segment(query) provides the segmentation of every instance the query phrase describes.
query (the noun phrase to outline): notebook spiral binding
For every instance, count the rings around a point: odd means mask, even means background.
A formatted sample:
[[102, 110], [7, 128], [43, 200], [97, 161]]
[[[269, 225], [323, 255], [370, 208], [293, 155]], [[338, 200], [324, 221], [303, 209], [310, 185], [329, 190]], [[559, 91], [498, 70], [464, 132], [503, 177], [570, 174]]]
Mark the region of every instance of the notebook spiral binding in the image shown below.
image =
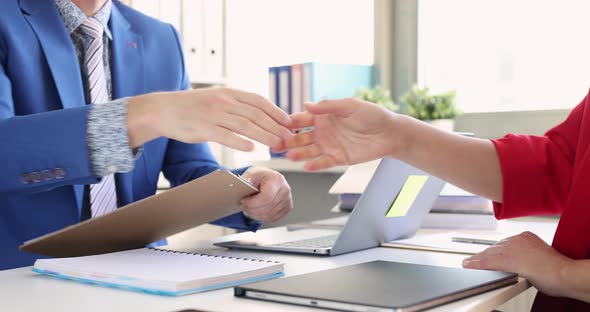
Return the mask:
[[149, 249], [155, 251], [170, 253], [183, 254], [195, 256], [207, 257], [218, 258], [223, 258], [236, 260], [251, 261], [255, 262], [280, 263], [279, 261], [265, 260], [254, 259], [248, 258], [236, 257], [217, 255], [213, 255], [201, 253], [195, 253], [172, 250], [170, 250], [162, 249], [150, 247], [146, 249]]

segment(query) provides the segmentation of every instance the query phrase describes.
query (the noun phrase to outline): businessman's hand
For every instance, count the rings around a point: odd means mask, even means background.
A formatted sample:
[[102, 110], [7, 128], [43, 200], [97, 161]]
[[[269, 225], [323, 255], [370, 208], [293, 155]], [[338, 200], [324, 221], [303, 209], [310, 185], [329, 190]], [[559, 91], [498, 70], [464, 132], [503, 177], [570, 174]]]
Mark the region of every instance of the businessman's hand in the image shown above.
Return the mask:
[[258, 221], [269, 223], [277, 221], [286, 215], [292, 210], [293, 206], [291, 191], [290, 187], [283, 176], [279, 173], [269, 169], [257, 167], [252, 167], [245, 172], [242, 176], [252, 182], [260, 191], [258, 194], [242, 199], [241, 204], [244, 212], [250, 217]]
[[129, 142], [130, 147], [135, 148], [148, 141], [162, 136], [188, 143], [196, 143], [212, 141], [243, 151], [251, 151], [254, 147], [252, 142], [239, 136], [239, 134], [269, 146], [279, 145], [282, 139], [291, 137], [291, 133], [287, 127], [290, 125], [290, 117], [276, 106], [261, 96], [255, 94], [228, 88], [210, 88], [177, 92], [155, 93], [131, 98], [128, 103], [128, 120]]
[[516, 273], [528, 279], [532, 285], [545, 294], [555, 296], [570, 296], [564, 290], [562, 275], [562, 269], [566, 267], [573, 260], [561, 254], [534, 234], [530, 232], [524, 232], [518, 235], [504, 239], [480, 253], [463, 260], [463, 267], [473, 269], [496, 270]]
[[374, 104], [356, 99], [343, 99], [339, 100], [327, 100], [314, 104], [306, 104], [307, 111], [292, 115], [292, 128], [298, 128], [313, 127], [313, 130], [298, 134], [284, 141], [281, 146], [273, 148], [274, 151], [289, 150], [285, 157], [295, 161], [306, 160], [305, 169], [310, 170], [318, 170], [340, 165], [350, 165], [384, 157], [390, 156], [398, 139], [393, 128], [398, 115], [389, 112]]

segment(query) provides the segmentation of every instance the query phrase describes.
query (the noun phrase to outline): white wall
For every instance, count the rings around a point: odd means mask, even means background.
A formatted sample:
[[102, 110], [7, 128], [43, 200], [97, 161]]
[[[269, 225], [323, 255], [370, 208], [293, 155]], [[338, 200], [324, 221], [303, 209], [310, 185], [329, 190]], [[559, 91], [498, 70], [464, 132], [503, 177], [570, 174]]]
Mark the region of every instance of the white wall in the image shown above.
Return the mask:
[[466, 112], [516, 111], [571, 108], [579, 103], [590, 87], [590, 40], [588, 40], [590, 0], [419, 0], [418, 30], [419, 48], [419, 84], [431, 87], [435, 91], [457, 89], [457, 103]]

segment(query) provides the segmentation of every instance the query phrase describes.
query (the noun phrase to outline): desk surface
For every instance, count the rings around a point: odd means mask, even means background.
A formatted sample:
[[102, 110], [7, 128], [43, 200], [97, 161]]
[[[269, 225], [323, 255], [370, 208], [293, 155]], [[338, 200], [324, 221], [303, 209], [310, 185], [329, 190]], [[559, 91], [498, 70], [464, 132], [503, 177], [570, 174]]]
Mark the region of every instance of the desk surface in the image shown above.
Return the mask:
[[[175, 311], [189, 308], [206, 311], [322, 311], [317, 309], [238, 298], [234, 297], [232, 288], [178, 297], [164, 297], [100, 287], [60, 280], [32, 273], [30, 267], [0, 271], [0, 310], [5, 311], [136, 311]], [[375, 248], [334, 257], [326, 257], [275, 253], [228, 250], [211, 246], [212, 241], [189, 243], [180, 246], [171, 246], [171, 249], [186, 250], [199, 250], [207, 253], [278, 260], [286, 263], [285, 270], [286, 276], [290, 276], [375, 260], [385, 260], [454, 267], [459, 267], [465, 255], [386, 248]], [[516, 284], [436, 308], [430, 311], [490, 311], [527, 289], [531, 285], [521, 277]], [[505, 230], [508, 235], [526, 229], [544, 236], [555, 230], [555, 220], [537, 219], [506, 223]], [[259, 231], [256, 235], [270, 237], [285, 232], [284, 227]], [[234, 238], [252, 235], [249, 233], [236, 234]]]

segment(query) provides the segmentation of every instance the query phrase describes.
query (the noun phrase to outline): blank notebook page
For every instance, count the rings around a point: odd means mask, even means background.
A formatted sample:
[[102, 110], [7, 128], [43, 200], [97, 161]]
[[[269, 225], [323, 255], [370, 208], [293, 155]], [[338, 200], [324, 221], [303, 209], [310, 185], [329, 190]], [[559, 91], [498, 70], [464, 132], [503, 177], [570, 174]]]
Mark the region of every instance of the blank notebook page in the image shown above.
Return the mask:
[[176, 252], [157, 249], [145, 249], [140, 249], [83, 257], [38, 260], [34, 267], [70, 270], [80, 272], [129, 277], [140, 280], [163, 281], [177, 283], [189, 281], [194, 281], [264, 269], [281, 264], [273, 261], [238, 258]]

